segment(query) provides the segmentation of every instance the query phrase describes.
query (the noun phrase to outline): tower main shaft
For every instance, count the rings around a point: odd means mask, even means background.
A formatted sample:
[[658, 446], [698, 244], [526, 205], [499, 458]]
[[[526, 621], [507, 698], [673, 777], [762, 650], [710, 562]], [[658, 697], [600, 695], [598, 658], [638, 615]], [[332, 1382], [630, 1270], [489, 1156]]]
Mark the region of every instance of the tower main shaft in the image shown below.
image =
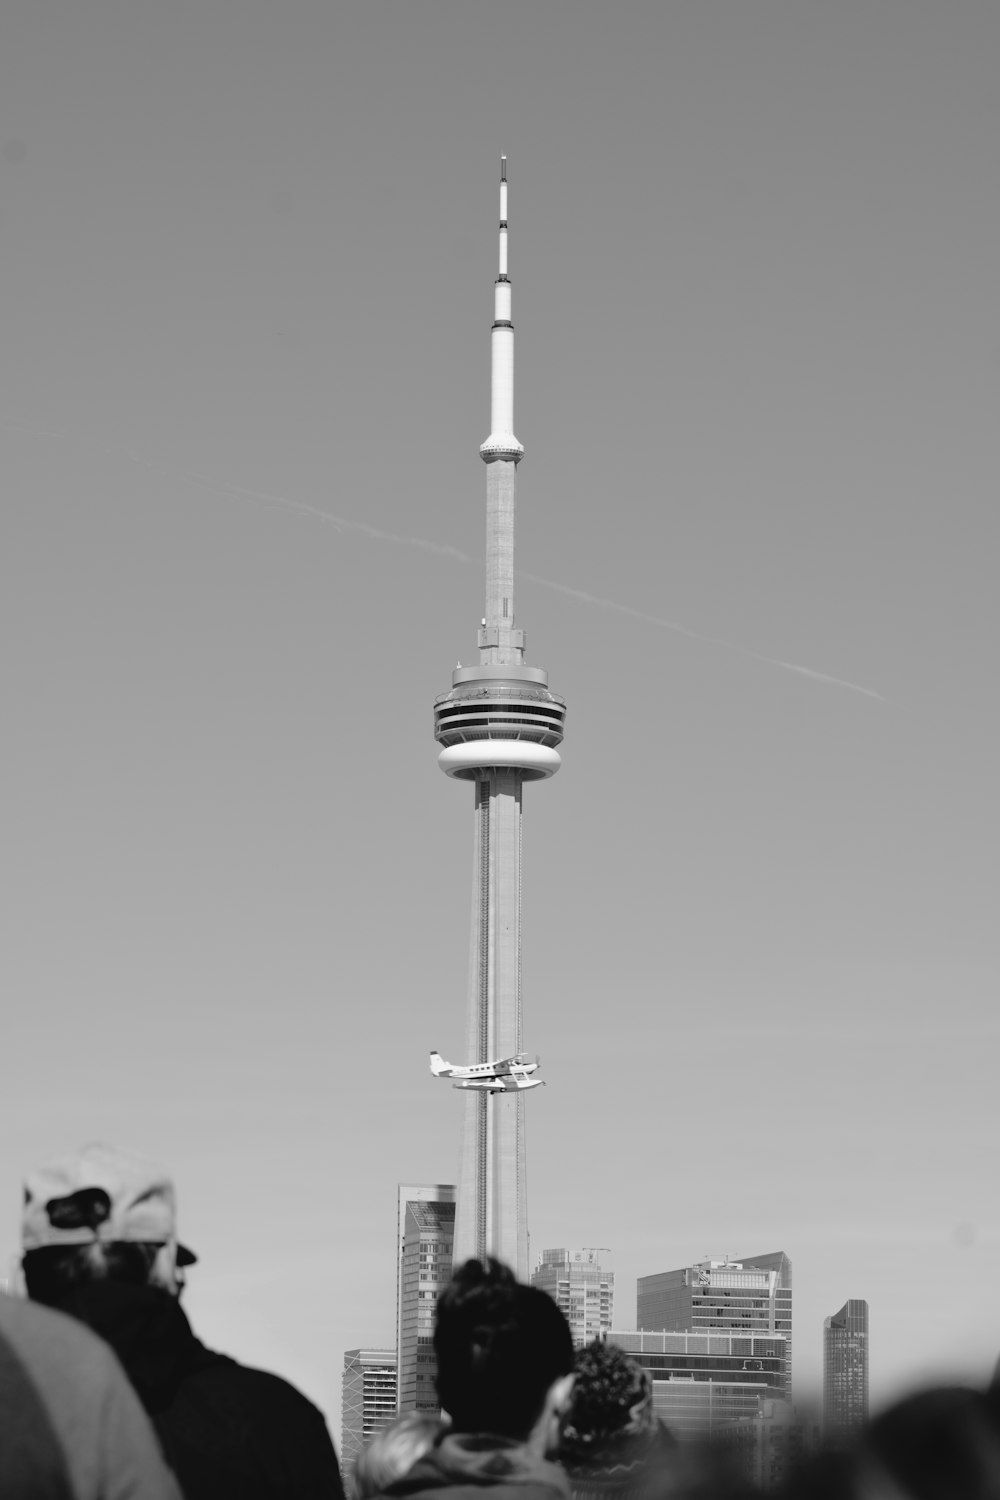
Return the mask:
[[[435, 701], [435, 737], [442, 747], [438, 762], [448, 776], [475, 782], [475, 842], [466, 1048], [470, 1062], [484, 1063], [516, 1055], [522, 1048], [521, 959], [521, 815], [523, 782], [551, 777], [559, 769], [565, 703], [549, 691], [545, 670], [524, 666], [524, 636], [514, 617], [514, 543], [518, 464], [524, 452], [513, 431], [514, 336], [507, 250], [508, 235], [506, 157], [501, 160], [499, 262], [491, 337], [491, 431], [479, 451], [487, 467], [486, 591], [484, 622], [479, 632], [480, 666], [454, 670], [452, 690]], [[454, 1250], [455, 1261], [492, 1255], [509, 1264], [523, 1281], [528, 1275], [524, 1115], [525, 1102], [522, 1093], [466, 1093]]]

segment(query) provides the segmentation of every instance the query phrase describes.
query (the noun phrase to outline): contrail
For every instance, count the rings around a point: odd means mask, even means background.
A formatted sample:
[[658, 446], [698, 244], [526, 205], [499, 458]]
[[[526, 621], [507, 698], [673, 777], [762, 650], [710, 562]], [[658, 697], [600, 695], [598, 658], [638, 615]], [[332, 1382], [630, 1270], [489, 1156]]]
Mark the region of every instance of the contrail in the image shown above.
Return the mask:
[[[724, 638], [715, 637], [682, 624], [532, 573], [518, 570], [521, 578], [590, 606], [607, 609], [661, 629], [665, 629], [716, 647], [739, 654], [762, 663], [883, 702], [889, 701], [882, 694], [873, 689], [806, 666], [770, 656]], [[356, 520], [350, 520], [296, 500], [226, 482], [220, 483], [196, 472], [177, 470], [203, 487], [236, 497], [245, 496], [316, 518], [339, 529], [356, 532], [373, 540], [411, 547], [468, 564], [474, 560], [456, 547], [419, 538], [398, 535]], [[134, 455], [128, 454], [136, 462], [142, 462]]]
[[889, 701], [880, 693], [873, 689], [806, 666], [770, 656], [724, 638], [715, 637], [679, 623], [567, 585], [521, 570], [520, 577], [589, 605], [609, 610], [637, 620], [750, 658], [754, 660], [883, 702]]
[[4, 416], [3, 423], [43, 437], [70, 440], [82, 446], [115, 458], [123, 458], [149, 472], [157, 473], [171, 481], [182, 479], [206, 491], [234, 498], [247, 498], [313, 518], [340, 531], [349, 531], [364, 535], [373, 540], [411, 547], [466, 563], [473, 560], [458, 548], [416, 537], [403, 536], [380, 529], [363, 522], [342, 517], [302, 501], [225, 480], [219, 480], [198, 471], [156, 460], [135, 452], [120, 444], [111, 445], [93, 442], [65, 429], [52, 429], [36, 424], [29, 424]]
[[235, 497], [247, 497], [317, 519], [331, 525], [338, 531], [350, 531], [364, 535], [372, 540], [410, 547], [469, 564], [473, 560], [459, 549], [451, 545], [433, 542], [419, 537], [405, 536], [383, 530], [363, 522], [342, 517], [294, 499], [233, 484], [228, 481], [220, 482], [192, 471], [176, 470], [191, 481], [208, 490]]
[[[97, 444], [66, 429], [52, 429], [3, 416], [4, 424], [46, 437], [66, 439], [113, 457], [123, 457], [147, 471], [156, 472], [170, 480], [181, 478], [208, 492], [236, 499], [247, 498], [314, 519], [337, 530], [363, 535], [373, 541], [408, 547], [470, 565], [474, 559], [456, 547], [418, 537], [399, 535], [357, 520], [342, 517], [299, 500], [211, 477], [197, 471], [150, 459], [121, 445]], [[808, 666], [773, 657], [733, 641], [711, 635], [685, 625], [557, 581], [519, 570], [520, 578], [589, 606], [604, 609], [797, 675], [882, 702], [891, 701], [878, 691]]]

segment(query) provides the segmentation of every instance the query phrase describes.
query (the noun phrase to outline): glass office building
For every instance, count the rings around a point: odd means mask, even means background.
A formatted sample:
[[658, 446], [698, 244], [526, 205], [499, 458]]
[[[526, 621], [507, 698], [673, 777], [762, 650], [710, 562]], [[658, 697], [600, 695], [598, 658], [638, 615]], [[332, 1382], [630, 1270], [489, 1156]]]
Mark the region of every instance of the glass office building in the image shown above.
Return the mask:
[[396, 1351], [384, 1349], [356, 1349], [345, 1352], [342, 1392], [342, 1416], [340, 1462], [343, 1475], [348, 1478], [352, 1473], [359, 1454], [376, 1431], [395, 1417], [397, 1402], [396, 1369]]
[[848, 1441], [867, 1423], [869, 1408], [869, 1334], [867, 1301], [850, 1298], [839, 1311], [824, 1320], [823, 1347], [824, 1438], [828, 1445]]
[[768, 1410], [766, 1404], [785, 1399], [787, 1375], [787, 1342], [783, 1334], [739, 1334], [731, 1332], [645, 1331], [641, 1332], [611, 1332], [608, 1340], [622, 1348], [646, 1370], [652, 1381], [654, 1410], [679, 1440], [710, 1438], [737, 1422], [761, 1419]]
[[676, 1330], [711, 1333], [768, 1333], [781, 1336], [784, 1362], [778, 1394], [791, 1395], [792, 1315], [792, 1268], [790, 1259], [782, 1251], [740, 1260], [706, 1260], [687, 1267], [640, 1278], [637, 1283], [637, 1325], [640, 1330]]
[[432, 1413], [440, 1411], [435, 1385], [436, 1365], [432, 1342], [437, 1297], [452, 1275], [456, 1186], [447, 1184], [402, 1184], [398, 1190], [397, 1373], [399, 1413], [415, 1410]]

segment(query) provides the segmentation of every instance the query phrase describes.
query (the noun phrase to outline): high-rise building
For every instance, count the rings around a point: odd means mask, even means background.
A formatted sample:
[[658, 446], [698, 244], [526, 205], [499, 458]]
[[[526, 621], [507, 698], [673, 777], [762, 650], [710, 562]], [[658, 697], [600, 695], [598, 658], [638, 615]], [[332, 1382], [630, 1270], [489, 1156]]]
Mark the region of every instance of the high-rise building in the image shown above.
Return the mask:
[[823, 1394], [824, 1440], [832, 1444], [850, 1440], [867, 1422], [869, 1410], [869, 1330], [867, 1301], [850, 1298], [839, 1311], [824, 1320], [823, 1345]]
[[792, 1268], [790, 1259], [781, 1251], [738, 1261], [707, 1260], [679, 1269], [637, 1279], [637, 1326], [644, 1330], [769, 1332], [783, 1335], [786, 1361], [780, 1392], [790, 1396], [792, 1340]]
[[679, 1331], [610, 1332], [608, 1341], [621, 1347], [647, 1371], [652, 1382], [654, 1410], [679, 1440], [708, 1438], [739, 1421], [756, 1420], [766, 1411], [764, 1403], [786, 1397], [787, 1348], [785, 1336], [774, 1333], [737, 1333], [730, 1330], [695, 1332]]
[[416, 1410], [434, 1413], [440, 1409], [435, 1386], [436, 1363], [432, 1345], [436, 1299], [452, 1275], [456, 1186], [448, 1184], [401, 1184], [398, 1190], [397, 1271], [397, 1387], [399, 1412]]
[[567, 1318], [575, 1345], [581, 1346], [607, 1334], [613, 1326], [614, 1273], [600, 1265], [599, 1248], [543, 1250], [539, 1264], [531, 1278], [532, 1284], [551, 1295]]
[[340, 1461], [344, 1477], [351, 1476], [359, 1454], [375, 1432], [396, 1415], [396, 1354], [394, 1350], [361, 1348], [345, 1351], [342, 1393], [342, 1419]]
[[[486, 606], [478, 636], [479, 664], [454, 670], [451, 690], [435, 700], [435, 737], [441, 747], [438, 764], [448, 776], [473, 783], [475, 796], [475, 852], [466, 1057], [471, 1064], [518, 1056], [522, 1050], [521, 946], [521, 816], [523, 783], [553, 776], [559, 767], [566, 704], [549, 690], [546, 671], [525, 665], [525, 636], [516, 621], [514, 603], [514, 539], [518, 465], [524, 451], [513, 430], [514, 348], [511, 283], [509, 279], [506, 158], [501, 158], [499, 268], [495, 284], [492, 332], [491, 431], [479, 452], [486, 465]], [[466, 1090], [455, 1241], [455, 1261], [492, 1254], [513, 1268], [522, 1282], [529, 1273], [525, 1168], [525, 1099], [517, 1087], [499, 1092]]]

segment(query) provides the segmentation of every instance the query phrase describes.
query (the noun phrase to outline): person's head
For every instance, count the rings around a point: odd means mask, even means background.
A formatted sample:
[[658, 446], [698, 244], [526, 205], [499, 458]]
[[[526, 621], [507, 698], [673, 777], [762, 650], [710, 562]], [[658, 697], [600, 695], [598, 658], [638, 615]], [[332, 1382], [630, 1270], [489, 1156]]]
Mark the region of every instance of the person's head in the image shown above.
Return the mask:
[[72, 1289], [93, 1280], [111, 1280], [136, 1285], [152, 1284], [178, 1296], [183, 1284], [182, 1268], [197, 1258], [177, 1241], [174, 1191], [170, 1178], [155, 1165], [135, 1155], [96, 1144], [30, 1174], [25, 1183], [22, 1223], [22, 1262], [27, 1292], [31, 1299], [57, 1305]]
[[576, 1378], [564, 1432], [564, 1443], [583, 1453], [590, 1447], [596, 1449], [623, 1436], [636, 1436], [653, 1429], [652, 1385], [646, 1372], [616, 1344], [596, 1341], [577, 1351], [575, 1363]]
[[[882, 1475], [883, 1492], [926, 1500], [948, 1500], [957, 1495], [973, 1500], [995, 1500], [1000, 1493], [1000, 1421], [990, 1395], [963, 1387], [940, 1387], [907, 1397], [872, 1421], [859, 1443], [862, 1472]], [[877, 1484], [870, 1487], [878, 1493]]]
[[812, 1457], [792, 1479], [784, 1492], [788, 1500], [956, 1500], [996, 1500], [1000, 1493], [1000, 1410], [989, 1393], [957, 1386], [928, 1389], [906, 1397], [877, 1417], [850, 1442]]
[[378, 1431], [359, 1455], [355, 1466], [353, 1486], [356, 1500], [367, 1500], [382, 1493], [393, 1483], [404, 1476], [422, 1455], [430, 1449], [444, 1427], [439, 1418], [422, 1412], [412, 1411], [399, 1416]]
[[458, 1270], [438, 1299], [434, 1336], [438, 1394], [456, 1432], [488, 1432], [525, 1441], [534, 1436], [543, 1451], [553, 1443], [555, 1420], [563, 1412], [572, 1390], [574, 1353], [569, 1326], [553, 1299], [539, 1289], [518, 1283], [510, 1270], [491, 1258], [485, 1265], [472, 1259]]

